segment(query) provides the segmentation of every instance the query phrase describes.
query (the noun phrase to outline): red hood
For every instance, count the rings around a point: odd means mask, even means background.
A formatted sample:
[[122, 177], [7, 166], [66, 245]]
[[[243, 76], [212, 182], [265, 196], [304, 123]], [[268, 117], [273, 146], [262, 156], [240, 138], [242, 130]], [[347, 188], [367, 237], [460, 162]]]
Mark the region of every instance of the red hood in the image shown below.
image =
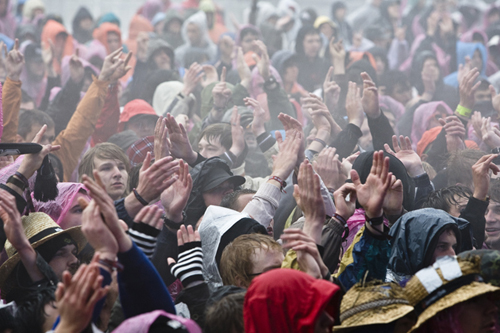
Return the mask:
[[129, 121], [133, 117], [139, 115], [152, 115], [157, 116], [157, 115], [153, 108], [150, 104], [145, 101], [141, 99], [135, 99], [126, 104], [121, 114], [120, 114], [118, 130], [119, 132], [123, 131], [125, 123]]
[[298, 332], [303, 333], [314, 332], [315, 322], [322, 310], [326, 310], [334, 319], [338, 316], [340, 301], [340, 288], [336, 285], [327, 281], [315, 279], [300, 271], [289, 269], [275, 269], [257, 277], [252, 282], [245, 296], [244, 311], [245, 333], [258, 333], [287, 333]]
[[115, 33], [119, 36], [120, 42], [121, 44], [121, 31], [119, 27], [115, 24], [107, 22], [105, 22], [93, 31], [93, 38], [98, 40], [104, 45], [106, 49], [108, 54], [110, 53], [108, 42], [108, 38], [107, 34], [110, 32], [114, 32]]

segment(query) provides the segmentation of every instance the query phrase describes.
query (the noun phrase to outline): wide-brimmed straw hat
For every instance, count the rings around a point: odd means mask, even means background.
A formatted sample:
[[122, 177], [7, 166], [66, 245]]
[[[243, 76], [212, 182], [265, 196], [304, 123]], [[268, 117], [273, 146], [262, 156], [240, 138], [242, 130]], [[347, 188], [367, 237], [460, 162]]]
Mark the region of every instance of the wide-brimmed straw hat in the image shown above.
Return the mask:
[[363, 326], [382, 324], [389, 324], [403, 317], [414, 310], [409, 303], [402, 288], [398, 284], [392, 283], [385, 283], [381, 281], [372, 281], [367, 283], [358, 283], [351, 288], [344, 296], [341, 303], [340, 316], [341, 325], [333, 327], [335, 332], [340, 331], [345, 332]]
[[[71, 238], [77, 246], [77, 252], [79, 253], [84, 247], [87, 241], [81, 230], [81, 225], [64, 230], [56, 223], [52, 220], [50, 216], [44, 213], [32, 213], [27, 216], [22, 216], [22, 222], [25, 234], [34, 249], [52, 239], [61, 235], [65, 234], [71, 237]], [[6, 282], [13, 270], [21, 259], [16, 250], [9, 241], [6, 241], [5, 248], [8, 258], [0, 268], [0, 288], [2, 293], [2, 297], [6, 296], [10, 290]]]
[[455, 305], [485, 294], [494, 293], [497, 297], [500, 296], [500, 288], [494, 286], [483, 282], [480, 272], [480, 257], [469, 257], [467, 260], [451, 256], [447, 256], [438, 259], [433, 265], [417, 272], [408, 282], [405, 288], [405, 293], [407, 298], [414, 307], [419, 316], [417, 322], [412, 329], [412, 332], [440, 312], [454, 306]]

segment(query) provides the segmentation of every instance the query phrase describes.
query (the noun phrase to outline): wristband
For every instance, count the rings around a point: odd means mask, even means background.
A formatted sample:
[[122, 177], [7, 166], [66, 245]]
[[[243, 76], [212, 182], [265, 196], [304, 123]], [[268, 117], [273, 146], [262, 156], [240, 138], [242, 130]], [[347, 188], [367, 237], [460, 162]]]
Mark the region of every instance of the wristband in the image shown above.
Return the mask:
[[456, 109], [456, 112], [460, 115], [464, 117], [469, 118], [471, 116], [472, 110], [465, 107], [461, 105], [458, 105]]
[[333, 217], [343, 224], [344, 230], [342, 237], [342, 242], [345, 242], [349, 235], [349, 228], [346, 219], [340, 215], [336, 213], [335, 213]]
[[365, 218], [368, 223], [372, 226], [376, 226], [380, 225], [384, 222], [384, 218], [382, 214], [382, 216], [369, 219], [365, 213]]
[[276, 181], [279, 183], [280, 183], [280, 191], [286, 194], [286, 190], [285, 192], [284, 189], [287, 185], [286, 181], [276, 176], [273, 176], [269, 178]]
[[164, 225], [171, 229], [175, 230], [179, 230], [182, 225], [186, 223], [187, 217], [184, 211], [182, 213], [183, 219], [181, 222], [177, 222], [170, 220], [164, 216], [163, 217]]
[[25, 187], [29, 187], [29, 182], [27, 178], [22, 174], [21, 173], [16, 171], [14, 175], [22, 181], [25, 185]]
[[14, 177], [13, 175], [8, 178], [7, 183], [10, 183], [16, 186], [22, 190], [24, 193], [24, 191], [26, 188], [26, 187], [25, 183], [16, 177]]
[[315, 141], [321, 144], [325, 147], [327, 147], [327, 146], [326, 142], [321, 139], [317, 138], [313, 139], [313, 141]]
[[99, 259], [98, 263], [106, 267], [112, 271], [118, 270], [116, 271], [121, 272], [122, 272], [124, 268], [124, 266], [116, 260], [117, 261], [113, 261], [108, 259]]
[[134, 195], [139, 202], [144, 206], [147, 206], [149, 203], [141, 196], [139, 194], [135, 188], [133, 190]]
[[190, 284], [197, 281], [204, 281], [202, 270], [203, 268], [203, 254], [201, 241], [187, 242], [183, 245], [179, 246], [179, 253], [177, 263], [169, 265], [170, 271], [174, 276], [180, 280], [185, 289]]

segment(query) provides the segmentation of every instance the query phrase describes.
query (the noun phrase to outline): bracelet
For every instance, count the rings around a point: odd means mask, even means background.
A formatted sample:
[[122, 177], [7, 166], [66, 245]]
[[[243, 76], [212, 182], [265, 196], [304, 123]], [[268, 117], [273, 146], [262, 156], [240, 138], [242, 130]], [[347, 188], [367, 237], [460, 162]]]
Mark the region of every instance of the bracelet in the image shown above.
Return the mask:
[[10, 183], [21, 189], [24, 193], [24, 191], [26, 188], [26, 187], [25, 183], [13, 175], [8, 178], [7, 183]]
[[173, 230], [179, 230], [182, 225], [184, 225], [187, 219], [187, 217], [184, 211], [182, 213], [183, 219], [181, 222], [177, 222], [170, 220], [164, 215], [162, 218], [165, 226]]
[[335, 213], [333, 217], [343, 224], [344, 230], [342, 236], [342, 244], [348, 238], [350, 230], [349, 229], [346, 219], [340, 215], [336, 213]]
[[21, 173], [16, 171], [14, 175], [18, 178], [23, 182], [24, 182], [25, 186], [28, 187], [29, 187], [29, 182], [27, 178], [22, 174]]
[[108, 259], [100, 259], [99, 258], [98, 263], [106, 267], [112, 271], [116, 271], [121, 272], [123, 271], [124, 267], [121, 263], [118, 262], [118, 260], [113, 261]]
[[365, 218], [368, 223], [372, 226], [376, 226], [380, 225], [384, 222], [384, 218], [383, 215], [379, 217], [377, 217], [370, 219], [365, 214]]
[[315, 141], [321, 144], [325, 147], [327, 147], [327, 146], [326, 142], [321, 139], [317, 138], [314, 138], [313, 141]]
[[277, 181], [279, 184], [280, 182], [280, 191], [286, 194], [286, 190], [285, 192], [284, 189], [287, 185], [286, 181], [276, 176], [272, 176], [271, 178], [270, 176], [270, 181], [271, 179]]
[[135, 188], [133, 188], [133, 191], [134, 195], [139, 202], [144, 206], [146, 206], [150, 203], [148, 202], [141, 196], [139, 194]]
[[460, 115], [464, 117], [469, 118], [471, 116], [472, 110], [465, 107], [459, 104], [456, 109], [456, 112]]

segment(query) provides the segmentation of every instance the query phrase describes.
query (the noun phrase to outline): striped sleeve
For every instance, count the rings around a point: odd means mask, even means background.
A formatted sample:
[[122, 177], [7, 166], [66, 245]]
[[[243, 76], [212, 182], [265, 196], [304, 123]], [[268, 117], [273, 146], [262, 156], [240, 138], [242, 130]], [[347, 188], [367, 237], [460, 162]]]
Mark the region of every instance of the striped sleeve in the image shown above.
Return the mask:
[[133, 223], [131, 227], [128, 231], [128, 233], [133, 242], [138, 246], [149, 259], [151, 259], [153, 255], [156, 246], [157, 238], [160, 232], [161, 231], [151, 226], [141, 222], [142, 223]]

